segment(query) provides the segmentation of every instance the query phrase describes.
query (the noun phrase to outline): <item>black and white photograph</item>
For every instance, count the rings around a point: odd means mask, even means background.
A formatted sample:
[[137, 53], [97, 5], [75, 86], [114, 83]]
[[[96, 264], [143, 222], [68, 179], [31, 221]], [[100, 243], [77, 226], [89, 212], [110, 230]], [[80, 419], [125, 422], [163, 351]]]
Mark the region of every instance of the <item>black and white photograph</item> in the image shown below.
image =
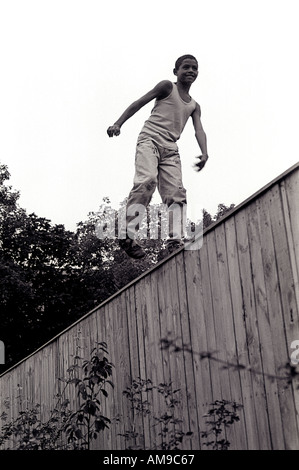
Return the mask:
[[216, 458], [214, 451], [299, 451], [299, 169], [298, 146], [299, 73], [298, 60], [298, 2], [294, 0], [192, 0], [180, 1], [93, 0], [0, 0], [0, 455], [23, 450], [28, 461], [33, 454], [54, 457], [96, 455], [97, 465], [198, 465], [203, 457]]

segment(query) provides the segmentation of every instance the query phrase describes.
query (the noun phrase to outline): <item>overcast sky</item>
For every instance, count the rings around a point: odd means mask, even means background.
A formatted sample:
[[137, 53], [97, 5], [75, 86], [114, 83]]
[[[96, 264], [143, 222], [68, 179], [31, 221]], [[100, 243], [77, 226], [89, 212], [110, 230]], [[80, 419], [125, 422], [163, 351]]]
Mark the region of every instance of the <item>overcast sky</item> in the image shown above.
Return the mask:
[[[238, 204], [298, 161], [297, 143], [298, 139], [299, 80], [298, 57], [299, 32], [298, 27], [298, 0], [158, 0], [114, 0], [110, 2], [101, 0], [0, 0], [0, 57], [1, 63], [0, 86], [0, 161], [8, 166], [13, 187], [21, 192], [20, 205], [28, 211], [74, 230], [78, 222], [86, 220], [89, 212], [96, 211], [105, 196], [109, 196], [115, 209], [128, 194], [133, 184], [135, 145], [139, 133], [152, 108], [151, 102], [123, 125], [121, 136], [109, 140], [106, 131], [130, 103], [148, 91], [162, 79], [176, 80], [172, 72], [176, 58], [185, 53], [196, 55], [199, 63], [199, 76], [189, 92], [202, 108], [202, 122], [208, 138], [209, 161], [201, 173], [194, 172], [195, 156], [200, 154], [190, 119], [179, 142], [183, 171], [183, 178], [189, 201], [189, 214], [194, 220], [200, 218], [203, 207], [214, 215], [219, 203]], [[157, 192], [152, 202], [161, 202]]]

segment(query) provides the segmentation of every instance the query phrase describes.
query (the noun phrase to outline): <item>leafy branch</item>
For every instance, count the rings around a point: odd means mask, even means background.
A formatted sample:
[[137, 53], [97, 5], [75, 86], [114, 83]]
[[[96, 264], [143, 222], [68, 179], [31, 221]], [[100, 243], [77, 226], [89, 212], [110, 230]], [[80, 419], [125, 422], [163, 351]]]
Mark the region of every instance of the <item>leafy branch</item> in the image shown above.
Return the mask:
[[[184, 431], [182, 428], [182, 420], [175, 417], [175, 410], [180, 405], [181, 401], [180, 389], [172, 389], [172, 383], [162, 383], [157, 386], [153, 385], [151, 379], [133, 379], [130, 387], [123, 391], [123, 395], [131, 402], [132, 408], [137, 414], [145, 417], [152, 414], [151, 407], [151, 402], [148, 398], [149, 393], [155, 390], [163, 396], [164, 400], [165, 408], [160, 416], [152, 416], [154, 422], [153, 427], [159, 426], [160, 430], [157, 434], [161, 441], [153, 444], [151, 449], [166, 450], [175, 450], [179, 449], [184, 439], [193, 436], [193, 431]], [[202, 439], [202, 445], [210, 448], [214, 450], [228, 450], [230, 443], [225, 436], [226, 430], [236, 422], [240, 420], [238, 412], [243, 406], [233, 401], [221, 400], [217, 400], [211, 404], [205, 416], [207, 430], [199, 432]], [[138, 438], [143, 438], [145, 437], [136, 432], [134, 424], [132, 430], [126, 430], [124, 434], [119, 434], [124, 437], [127, 445], [127, 450], [132, 450], [141, 449], [141, 446], [129, 445], [129, 442]], [[142, 395], [147, 394], [146, 400]]]
[[[57, 450], [61, 449], [78, 450], [90, 450], [91, 442], [97, 438], [99, 433], [109, 427], [111, 420], [102, 414], [102, 398], [108, 398], [108, 393], [106, 389], [107, 384], [113, 387], [110, 377], [112, 373], [113, 364], [107, 358], [108, 353], [106, 343], [100, 342], [91, 352], [90, 360], [83, 360], [82, 366], [79, 365], [80, 357], [76, 354], [74, 363], [67, 370], [69, 378], [59, 378], [65, 385], [61, 393], [55, 395], [58, 399], [50, 413], [49, 418], [43, 422], [40, 416], [40, 404], [21, 410], [16, 418], [7, 423], [8, 413], [4, 411], [0, 417], [3, 423], [0, 435], [0, 445], [8, 444], [10, 449], [19, 450]], [[80, 405], [77, 411], [69, 410], [70, 400], [65, 397], [66, 391], [71, 385], [75, 385]], [[6, 409], [10, 407], [8, 400], [4, 400]], [[78, 377], [83, 370], [83, 378]], [[22, 407], [21, 395], [19, 395], [20, 404]]]
[[[193, 434], [190, 430], [186, 432], [181, 429], [182, 420], [175, 417], [175, 410], [180, 403], [180, 389], [172, 389], [172, 383], [161, 383], [157, 386], [153, 384], [151, 380], [138, 378], [133, 380], [130, 386], [123, 391], [123, 395], [130, 401], [133, 412], [144, 417], [152, 414], [152, 405], [148, 398], [149, 392], [157, 391], [164, 398], [165, 409], [160, 416], [153, 416], [153, 427], [159, 427], [159, 431], [156, 436], [159, 436], [160, 442], [153, 444], [152, 449], [172, 450], [178, 449], [184, 438], [189, 437]], [[133, 424], [133, 430], [125, 430], [125, 434], [119, 434], [124, 437], [126, 442], [133, 439], [134, 440], [139, 437], [144, 438], [137, 433]], [[137, 446], [127, 446], [128, 450], [141, 448]], [[143, 398], [145, 394], [147, 398]]]
[[[82, 401], [80, 408], [71, 414], [70, 418], [65, 428], [68, 442], [76, 443], [81, 441], [80, 449], [85, 448], [90, 449], [91, 441], [97, 438], [98, 433], [109, 427], [111, 421], [101, 413], [101, 397], [108, 398], [108, 393], [105, 388], [106, 383], [113, 387], [113, 383], [108, 379], [112, 374], [112, 365], [104, 354], [108, 354], [106, 343], [102, 342], [97, 345], [91, 352], [91, 359], [83, 361], [82, 369], [85, 375], [83, 379], [76, 377], [69, 378], [69, 383], [73, 383], [77, 389], [78, 396]], [[67, 372], [71, 374], [77, 369], [77, 363], [69, 368]]]
[[230, 443], [223, 435], [226, 429], [240, 420], [237, 411], [244, 406], [238, 404], [234, 401], [221, 400], [217, 400], [209, 405], [211, 406], [206, 415], [203, 416], [207, 418], [206, 423], [208, 430], [201, 432], [201, 437], [206, 439], [211, 437], [213, 438], [203, 443], [204, 446], [212, 448], [214, 450], [228, 450]]

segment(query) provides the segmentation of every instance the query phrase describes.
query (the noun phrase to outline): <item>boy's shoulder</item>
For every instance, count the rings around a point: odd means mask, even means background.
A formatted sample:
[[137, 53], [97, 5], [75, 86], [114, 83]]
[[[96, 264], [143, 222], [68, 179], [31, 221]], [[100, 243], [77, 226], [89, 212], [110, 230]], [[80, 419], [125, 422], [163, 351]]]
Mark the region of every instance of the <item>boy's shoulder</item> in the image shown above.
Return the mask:
[[172, 88], [173, 84], [173, 82], [168, 79], [166, 79], [159, 82], [160, 87], [161, 86], [168, 87]]
[[156, 86], [159, 95], [158, 98], [161, 99], [166, 98], [171, 92], [173, 88], [173, 82], [172, 82], [169, 80], [161, 80]]

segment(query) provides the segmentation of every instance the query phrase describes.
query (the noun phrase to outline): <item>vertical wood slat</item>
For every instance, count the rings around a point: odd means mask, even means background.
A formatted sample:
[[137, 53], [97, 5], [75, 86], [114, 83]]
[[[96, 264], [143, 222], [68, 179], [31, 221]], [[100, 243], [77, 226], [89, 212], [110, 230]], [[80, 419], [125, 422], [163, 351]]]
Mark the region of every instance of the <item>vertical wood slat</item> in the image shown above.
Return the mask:
[[[281, 182], [281, 186], [284, 210], [287, 222], [286, 224], [289, 244], [290, 248], [290, 255], [292, 262], [292, 268], [294, 280], [294, 287], [297, 306], [297, 316], [293, 316], [294, 327], [295, 325], [294, 331], [290, 334], [289, 339], [291, 342], [299, 338], [298, 327], [299, 329], [299, 216], [298, 218], [299, 210], [299, 184], [298, 171], [289, 175], [290, 176]], [[299, 378], [292, 381], [297, 420], [297, 426], [299, 430]], [[292, 351], [289, 344], [289, 350]]]
[[[236, 341], [237, 355], [236, 362], [244, 367], [248, 367], [248, 357], [247, 338], [245, 318], [244, 302], [242, 292], [238, 254], [238, 249], [235, 226], [235, 220], [232, 218], [225, 222], [227, 250], [227, 261], [233, 317], [236, 333]], [[243, 409], [240, 419], [244, 419], [244, 424], [246, 428], [247, 448], [254, 450], [259, 449], [257, 421], [255, 410], [253, 394], [252, 379], [247, 369], [240, 369], [240, 380]]]
[[[127, 315], [125, 300], [125, 294], [122, 293], [117, 304], [115, 303], [116, 310], [114, 311], [112, 316], [113, 320], [112, 326], [115, 356], [115, 362], [122, 373], [118, 375], [117, 379], [115, 382], [115, 389], [118, 408], [121, 418], [119, 425], [119, 433], [123, 435], [129, 424], [130, 411], [127, 411], [124, 401], [123, 392], [128, 384], [128, 378], [130, 375], [129, 354], [128, 335], [126, 313]], [[117, 437], [117, 448], [120, 449], [124, 448], [124, 439], [120, 436]]]
[[[299, 339], [298, 283], [299, 261], [299, 213], [298, 165], [230, 215], [206, 232], [202, 248], [198, 251], [181, 251], [135, 281], [0, 378], [1, 398], [11, 395], [14, 415], [26, 404], [42, 403], [41, 417], [46, 415], [55, 394], [63, 385], [57, 378], [67, 376], [67, 369], [72, 362], [78, 346], [85, 357], [96, 341], [106, 341], [111, 360], [115, 365], [112, 379], [116, 387], [103, 402], [103, 414], [111, 418], [119, 416], [120, 420], [115, 423], [93, 443], [93, 448], [125, 449], [125, 441], [120, 435], [127, 430], [135, 430], [140, 435], [128, 444], [151, 448], [157, 444], [158, 427], [154, 427], [154, 416], [161, 416], [165, 408], [162, 396], [154, 392], [147, 395], [153, 405], [151, 415], [143, 417], [134, 412], [122, 393], [134, 378], [150, 378], [154, 384], [172, 382], [173, 389], [181, 389], [182, 399], [178, 406], [176, 417], [183, 419], [182, 429], [193, 431], [192, 439], [183, 441], [186, 450], [203, 448], [199, 433], [205, 426], [203, 415], [212, 401], [223, 398], [243, 403], [241, 422], [234, 425], [227, 435], [233, 449], [298, 449], [299, 405], [297, 382], [288, 387], [284, 380], [271, 380], [265, 375], [250, 372], [250, 368], [267, 374], [280, 375], [282, 366], [289, 362], [291, 341]], [[178, 354], [160, 348], [160, 339], [169, 336], [180, 345], [190, 344], [194, 353], [184, 351]], [[219, 363], [207, 359], [201, 360], [197, 353], [211, 351], [219, 359], [244, 365], [243, 370], [223, 369]], [[78, 404], [78, 398], [74, 387], [68, 391], [73, 410]], [[19, 392], [18, 384], [22, 387], [23, 405], [17, 398]]]
[[[178, 338], [181, 343], [181, 336], [182, 338], [181, 325], [181, 313], [179, 307], [178, 284], [177, 279], [176, 258], [172, 258], [165, 266], [164, 273], [167, 290], [165, 294], [166, 302], [167, 306], [166, 311], [166, 323], [167, 331], [173, 339]], [[174, 409], [174, 414], [175, 418], [182, 421], [182, 428], [184, 431], [188, 430], [189, 425], [187, 405], [187, 400], [185, 384], [185, 375], [183, 358], [183, 354], [174, 353], [170, 355], [170, 379], [173, 389], [179, 389], [179, 392], [175, 393], [173, 398], [178, 400], [178, 404]], [[180, 384], [180, 386], [176, 386], [176, 384]], [[177, 429], [176, 425], [173, 429]]]
[[[172, 259], [172, 264], [171, 268], [168, 272], [172, 281], [169, 287], [172, 294], [173, 301], [172, 328], [172, 337], [178, 341], [179, 346], [183, 347], [183, 334], [188, 333], [190, 343], [189, 319], [183, 314], [182, 307], [182, 298], [186, 292], [185, 285], [186, 278], [182, 279], [182, 270], [185, 265], [178, 262], [178, 257]], [[174, 387], [178, 377], [180, 385], [179, 397], [180, 403], [176, 410], [178, 419], [182, 420], [182, 428], [184, 432], [190, 431], [190, 411], [188, 408], [188, 403], [195, 399], [194, 379], [189, 383], [190, 388], [186, 386], [186, 370], [192, 370], [192, 363], [190, 354], [183, 351], [180, 353], [174, 353], [175, 363], [176, 369], [172, 372]], [[196, 412], [193, 419], [194, 426], [192, 438], [184, 438], [184, 448], [189, 450], [193, 446], [199, 447], [198, 424]], [[181, 260], [183, 263], [183, 256]], [[187, 320], [187, 326], [185, 324]]]
[[[111, 348], [111, 341], [110, 337], [111, 329], [111, 323], [112, 319], [109, 310], [109, 306], [107, 303], [102, 309], [97, 312], [96, 318], [98, 331], [97, 334], [97, 342], [105, 342], [107, 345], [107, 349], [109, 354], [108, 359], [113, 365], [114, 363], [113, 351]], [[107, 428], [105, 433], [101, 433], [99, 440], [100, 449], [113, 449], [112, 444], [114, 441], [114, 434], [117, 424], [113, 425], [110, 425], [108, 431]], [[115, 411], [113, 407], [113, 394], [111, 388], [107, 387], [108, 396], [106, 400], [104, 401], [102, 410], [104, 415], [113, 422], [115, 415]], [[115, 383], [114, 376], [115, 371], [113, 367], [112, 374], [112, 382]]]
[[150, 409], [149, 422], [151, 449], [155, 448], [159, 443], [159, 434], [161, 431], [161, 425], [157, 424], [156, 418], [161, 417], [164, 411], [164, 400], [161, 394], [157, 392], [157, 387], [165, 382], [162, 360], [162, 354], [160, 341], [161, 333], [157, 287], [151, 276], [146, 278], [145, 289], [146, 298], [150, 298], [152, 299], [151, 303], [148, 303], [147, 313], [144, 319], [144, 333], [146, 357], [147, 375], [147, 379], [151, 380], [153, 389], [148, 395], [148, 400], [150, 404]]
[[[109, 448], [113, 450], [117, 448], [116, 442], [119, 431], [119, 419], [122, 419], [118, 406], [117, 399], [117, 394], [113, 388], [113, 393], [110, 394], [109, 404], [110, 406], [108, 410], [107, 410], [109, 414], [107, 415], [111, 420], [115, 421], [115, 425], [110, 426], [109, 431]], [[116, 367], [115, 352], [114, 346], [113, 327], [113, 315], [114, 309], [112, 303], [106, 304], [104, 309], [105, 315], [104, 319], [105, 323], [105, 337], [104, 341], [106, 341], [112, 364]], [[116, 377], [117, 371], [118, 370], [114, 368], [114, 373]], [[116, 381], [114, 378], [114, 385]]]
[[[140, 366], [140, 361], [138, 343], [137, 325], [136, 316], [136, 305], [135, 290], [131, 289], [126, 292], [127, 302], [127, 310], [128, 316], [127, 320], [128, 324], [129, 344], [130, 362], [130, 379], [127, 387], [131, 386], [133, 380], [141, 377]], [[138, 414], [132, 407], [131, 403], [127, 400], [127, 404], [130, 408], [132, 419], [132, 425], [125, 431], [131, 431], [137, 434], [137, 438], [128, 441], [128, 447], [138, 448], [144, 448], [143, 427], [143, 422], [139, 419], [137, 419]]]
[[[171, 296], [172, 292], [171, 288], [169, 284], [170, 280], [170, 275], [165, 265], [162, 265], [157, 281], [158, 283], [159, 315], [160, 317], [161, 339], [173, 338], [172, 317], [172, 308], [173, 308]], [[163, 349], [162, 354], [162, 360], [164, 381], [163, 384], [167, 385], [173, 382], [174, 377], [175, 359], [168, 349]], [[164, 403], [163, 395], [161, 395], [162, 408], [165, 412], [167, 411]], [[156, 437], [159, 445], [162, 441], [162, 437]], [[169, 442], [168, 435], [165, 439]], [[157, 429], [161, 429], [160, 425]]]
[[[149, 346], [149, 325], [151, 322], [152, 312], [151, 310], [153, 305], [146, 300], [150, 294], [149, 289], [149, 283], [148, 279], [144, 278], [138, 290], [138, 302], [140, 302], [141, 308], [140, 313], [137, 318], [138, 340], [141, 361], [140, 362], [140, 375], [131, 378], [136, 379], [139, 377], [143, 380], [153, 380], [152, 361], [152, 352]], [[147, 448], [151, 448], [153, 444], [153, 432], [151, 420], [151, 416], [144, 410], [143, 415], [140, 415], [143, 425], [144, 445]], [[141, 393], [140, 398], [145, 402], [149, 402], [151, 405], [152, 399], [152, 393], [145, 391]], [[149, 411], [153, 411], [150, 404]], [[144, 405], [145, 409], [146, 405]]]
[[[283, 195], [280, 190], [280, 185], [277, 185], [268, 192], [264, 199], [267, 203], [271, 218], [271, 225], [275, 258], [277, 268], [281, 310], [279, 311], [280, 315], [280, 340], [275, 342], [274, 354], [277, 358], [277, 362], [284, 366], [289, 362], [288, 352], [290, 347], [291, 342], [294, 336], [299, 338], [299, 334], [298, 313], [294, 265], [291, 261], [294, 255], [290, 245], [291, 233], [288, 237], [286, 219], [288, 219], [288, 214], [283, 206]], [[284, 435], [287, 448], [293, 449], [299, 446], [297, 423], [292, 389], [278, 382], [278, 386], [280, 386], [280, 396]], [[277, 325], [274, 323], [272, 331], [279, 331]], [[269, 291], [270, 300], [272, 298]], [[297, 389], [294, 393], [298, 393]]]
[[[276, 375], [275, 359], [274, 355], [275, 345], [271, 333], [271, 323], [277, 316], [271, 309], [269, 304], [270, 298], [267, 297], [264, 275], [263, 263], [261, 249], [261, 239], [257, 215], [258, 211], [254, 204], [246, 209], [248, 225], [248, 230], [251, 259], [253, 282], [253, 290], [254, 294], [257, 319], [257, 329], [260, 342], [261, 363], [262, 371], [268, 374]], [[284, 439], [282, 425], [282, 418], [280, 408], [278, 392], [279, 383], [266, 379], [264, 381], [265, 392], [268, 410], [269, 424], [271, 432], [272, 444], [275, 449], [284, 449]], [[281, 330], [282, 325], [277, 317], [276, 328]]]
[[[235, 225], [238, 249], [238, 255], [240, 274], [240, 283], [243, 306], [243, 314], [246, 327], [246, 336], [249, 366], [253, 369], [258, 371], [262, 371], [262, 362], [260, 352], [260, 341], [257, 326], [257, 317], [254, 291], [252, 283], [252, 278], [250, 250], [247, 226], [247, 219], [245, 211], [235, 214]], [[251, 374], [251, 379], [254, 403], [253, 411], [256, 419], [259, 450], [272, 449], [271, 438], [269, 431], [269, 425], [267, 408], [267, 404], [264, 387], [264, 381], [262, 376], [257, 374]]]
[[[214, 294], [212, 284], [212, 274], [210, 271], [208, 251], [208, 240], [204, 239], [203, 245], [200, 251], [200, 256], [199, 258], [202, 275], [202, 290], [204, 294], [202, 297], [202, 309], [205, 313], [206, 337], [206, 352], [212, 353], [217, 359], [219, 352], [219, 345], [217, 345], [213, 303], [212, 299]], [[211, 387], [211, 397], [207, 397], [205, 404], [205, 412], [207, 412], [209, 404], [217, 400], [223, 399], [221, 384], [221, 376], [219, 372], [219, 366], [217, 362], [205, 360], [205, 367], [209, 367], [209, 371]], [[201, 426], [204, 430], [204, 421], [201, 415], [200, 418]], [[201, 345], [198, 345], [199, 351], [205, 352]], [[190, 321], [191, 332], [193, 330], [193, 326]], [[188, 269], [187, 264], [185, 269]]]
[[[225, 271], [226, 267], [226, 255], [225, 240], [223, 228], [223, 224], [220, 224], [210, 236], [210, 240], [207, 242], [209, 255], [211, 273], [214, 286], [212, 301], [214, 310], [214, 317], [217, 349], [221, 351], [221, 359], [229, 363], [236, 363], [236, 358], [235, 343], [233, 329], [232, 314], [230, 302], [229, 287], [226, 281], [227, 275]], [[224, 369], [220, 368], [222, 395], [224, 400], [240, 402], [241, 399], [238, 373], [230, 368]], [[227, 431], [229, 441], [233, 441], [237, 448], [242, 448], [242, 442], [245, 438], [242, 428], [238, 430], [235, 426]]]
[[[196, 382], [200, 378], [195, 376], [193, 366], [193, 355], [188, 351], [184, 350], [185, 347], [191, 347], [191, 333], [190, 329], [189, 304], [187, 289], [183, 288], [188, 284], [186, 269], [185, 256], [183, 257], [178, 257], [176, 264], [177, 270], [177, 285], [179, 300], [179, 308], [181, 324], [181, 340], [183, 349], [182, 359], [184, 360], [184, 366], [185, 378], [181, 379], [185, 382], [187, 405], [188, 403], [188, 416], [186, 416], [186, 430], [192, 432], [192, 438], [189, 439], [190, 447], [192, 449], [200, 449], [200, 425], [198, 417], [198, 410], [196, 398]], [[196, 412], [191, 412], [191, 410], [196, 410]], [[185, 443], [184, 449], [187, 448]], [[183, 254], [188, 256], [186, 253]]]
[[[227, 339], [228, 349], [229, 354], [228, 357], [229, 361], [235, 364], [238, 364], [238, 355], [236, 333], [232, 305], [231, 290], [228, 267], [228, 258], [226, 234], [225, 225], [221, 223], [216, 232], [216, 244], [218, 264], [219, 278], [221, 281], [221, 296], [223, 304], [223, 317], [222, 321], [223, 331]], [[231, 400], [242, 404], [242, 389], [240, 381], [240, 375], [238, 370], [232, 370], [229, 375], [230, 379]], [[246, 448], [247, 444], [246, 432], [244, 420], [235, 427], [235, 435], [234, 444], [236, 449], [241, 448]]]
[[[185, 253], [185, 275], [190, 334], [190, 345], [192, 353], [188, 357], [189, 362], [188, 367], [193, 371], [194, 391], [194, 397], [193, 402], [196, 407], [197, 414], [193, 417], [194, 425], [198, 422], [197, 440], [202, 448], [202, 441], [200, 432], [204, 430], [205, 415], [212, 400], [211, 397], [212, 391], [211, 387], [210, 366], [209, 362], [205, 359], [201, 359], [201, 354], [208, 350], [207, 343], [206, 330], [203, 301], [203, 275], [201, 269], [200, 252], [196, 251], [192, 252], [189, 251]], [[195, 440], [194, 445], [197, 445]]]
[[283, 180], [280, 185], [283, 212], [290, 259], [290, 264], [293, 276], [294, 286], [294, 291], [297, 307], [297, 315], [296, 319], [299, 320], [299, 247], [299, 202], [298, 204], [299, 197], [299, 188], [298, 177], [297, 180], [291, 179], [287, 184]]

